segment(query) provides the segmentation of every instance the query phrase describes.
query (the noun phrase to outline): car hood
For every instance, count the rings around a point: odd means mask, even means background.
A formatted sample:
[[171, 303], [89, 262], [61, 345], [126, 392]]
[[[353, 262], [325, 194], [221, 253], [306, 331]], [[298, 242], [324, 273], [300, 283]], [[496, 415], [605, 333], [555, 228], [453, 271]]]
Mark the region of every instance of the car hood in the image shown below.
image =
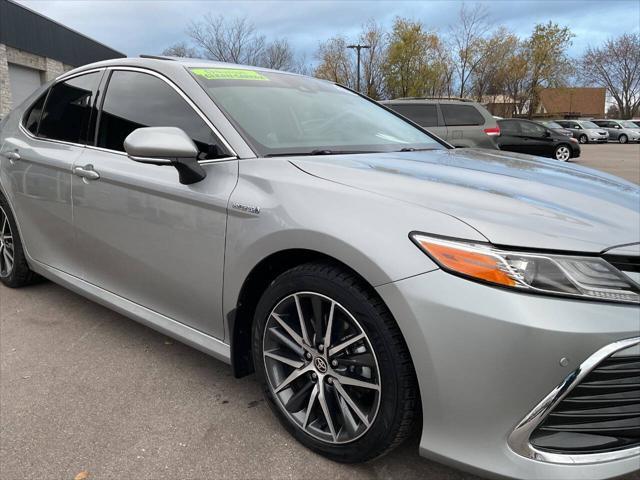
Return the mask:
[[[497, 245], [568, 251], [599, 252], [614, 246], [638, 242], [640, 238], [640, 189], [635, 185], [617, 177], [586, 168], [532, 156], [480, 149], [454, 149], [416, 152], [387, 153], [291, 158], [291, 162], [308, 174], [451, 215], [475, 228], [491, 242]], [[438, 225], [433, 225], [430, 233], [438, 234]]]

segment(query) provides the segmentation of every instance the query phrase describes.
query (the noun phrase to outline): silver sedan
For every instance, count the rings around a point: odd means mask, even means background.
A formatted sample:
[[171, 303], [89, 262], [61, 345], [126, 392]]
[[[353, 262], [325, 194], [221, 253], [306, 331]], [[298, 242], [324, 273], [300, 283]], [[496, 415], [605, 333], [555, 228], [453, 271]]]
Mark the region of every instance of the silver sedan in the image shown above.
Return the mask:
[[339, 462], [361, 462], [383, 455], [421, 426], [420, 454], [486, 475], [527, 479], [609, 478], [638, 469], [640, 449], [640, 220], [638, 187], [618, 178], [574, 165], [501, 151], [454, 148], [384, 107], [341, 86], [321, 80], [252, 67], [198, 61], [142, 58], [113, 60], [76, 69], [46, 85], [0, 123], [0, 279], [8, 287], [22, 287], [45, 277], [231, 364], [236, 377], [255, 372], [273, 412], [295, 439], [320, 454]]

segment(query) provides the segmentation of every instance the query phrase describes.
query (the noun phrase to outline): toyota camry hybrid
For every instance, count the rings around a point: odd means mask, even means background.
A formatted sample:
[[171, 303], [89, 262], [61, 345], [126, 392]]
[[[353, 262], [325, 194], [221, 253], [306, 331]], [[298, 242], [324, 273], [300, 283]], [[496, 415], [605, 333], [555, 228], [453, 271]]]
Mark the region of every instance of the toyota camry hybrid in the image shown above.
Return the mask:
[[316, 452], [339, 462], [362, 462], [389, 452], [419, 426], [421, 455], [487, 476], [532, 479], [608, 478], [634, 471], [640, 466], [640, 195], [638, 186], [607, 174], [553, 160], [494, 150], [456, 149], [383, 106], [331, 82], [271, 70], [212, 62], [145, 57], [96, 63], [69, 72], [38, 91], [0, 123], [0, 278], [7, 287], [22, 287], [43, 276], [229, 363], [237, 377], [256, 372], [273, 412], [295, 439]]

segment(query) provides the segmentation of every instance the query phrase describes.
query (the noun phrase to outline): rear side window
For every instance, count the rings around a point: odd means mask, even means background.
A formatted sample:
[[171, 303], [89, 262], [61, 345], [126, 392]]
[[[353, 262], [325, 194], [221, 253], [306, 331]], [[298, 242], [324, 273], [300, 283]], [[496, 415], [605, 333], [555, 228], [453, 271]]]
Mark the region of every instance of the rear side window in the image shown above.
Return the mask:
[[502, 121], [498, 121], [500, 129], [501, 135], [519, 135], [520, 131], [517, 121], [511, 120], [506, 120]]
[[42, 116], [38, 133], [40, 137], [82, 144], [86, 143], [88, 126], [94, 105], [94, 97], [102, 72], [96, 72], [83, 75], [55, 84], [50, 91]]
[[388, 107], [418, 124], [424, 127], [437, 126], [438, 124], [437, 108], [435, 104], [389, 104]]
[[23, 126], [30, 132], [34, 135], [37, 135], [42, 113], [43, 107], [48, 91], [41, 95], [38, 99], [30, 108], [28, 112], [25, 116]]
[[179, 127], [190, 136], [200, 151], [199, 160], [219, 157], [223, 154], [218, 145], [218, 140], [205, 122], [172, 87], [159, 78], [145, 73], [126, 71], [114, 71], [109, 81], [100, 117], [97, 146], [111, 150], [124, 151], [124, 140], [134, 130], [145, 127]]
[[440, 105], [446, 126], [466, 126], [483, 125], [485, 122], [484, 118], [473, 105], [445, 104]]

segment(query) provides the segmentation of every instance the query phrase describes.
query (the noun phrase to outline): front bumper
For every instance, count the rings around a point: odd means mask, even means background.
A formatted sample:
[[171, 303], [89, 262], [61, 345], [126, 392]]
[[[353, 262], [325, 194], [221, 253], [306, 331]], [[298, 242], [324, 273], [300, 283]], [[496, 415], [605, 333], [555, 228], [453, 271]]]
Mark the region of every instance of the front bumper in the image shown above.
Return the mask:
[[[474, 472], [495, 477], [530, 479], [601, 479], [614, 477], [639, 469], [639, 456], [585, 464], [571, 464], [532, 459], [515, 452], [509, 444], [509, 438], [521, 421], [571, 373], [595, 352], [616, 341], [639, 336], [640, 312], [639, 307], [531, 295], [478, 284], [438, 270], [376, 288], [397, 320], [410, 349], [419, 381], [423, 412], [423, 425], [420, 449], [422, 455]], [[562, 358], [568, 360], [567, 367], [560, 364]]]

